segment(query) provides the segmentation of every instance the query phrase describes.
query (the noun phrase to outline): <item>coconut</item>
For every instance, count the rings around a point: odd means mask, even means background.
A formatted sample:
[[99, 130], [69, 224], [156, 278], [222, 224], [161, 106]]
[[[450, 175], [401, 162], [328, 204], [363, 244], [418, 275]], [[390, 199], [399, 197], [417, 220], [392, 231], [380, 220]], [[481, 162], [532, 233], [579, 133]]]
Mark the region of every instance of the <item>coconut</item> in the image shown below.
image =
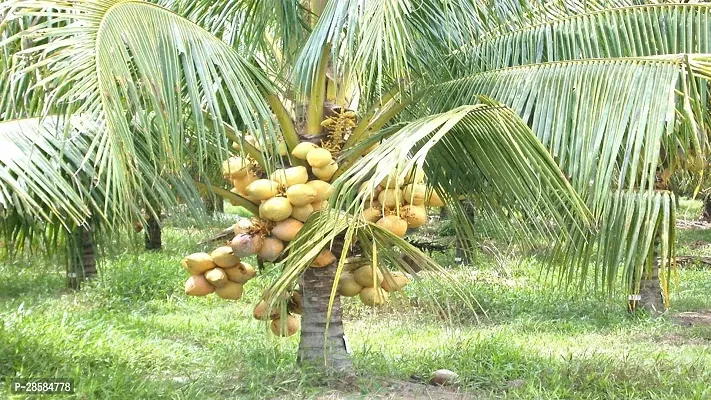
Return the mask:
[[389, 208], [395, 208], [402, 200], [402, 194], [399, 189], [395, 188], [396, 189], [387, 189], [382, 191], [378, 196], [378, 201], [386, 207]]
[[378, 221], [382, 216], [382, 209], [378, 208], [369, 207], [364, 209], [362, 213], [363, 217], [366, 221], [374, 223]]
[[305, 222], [314, 210], [313, 206], [310, 204], [298, 207], [292, 207], [292, 212], [291, 217], [296, 219], [302, 222]]
[[329, 181], [333, 176], [338, 169], [338, 164], [334, 161], [323, 167], [312, 167], [313, 174], [321, 180], [325, 181]]
[[249, 162], [246, 158], [238, 157], [230, 157], [229, 159], [224, 161], [222, 165], [222, 172], [225, 177], [229, 179], [238, 179], [246, 176], [248, 171]]
[[260, 218], [273, 221], [281, 221], [289, 217], [292, 212], [292, 206], [288, 199], [284, 197], [272, 197], [261, 204], [259, 208], [259, 214]]
[[291, 292], [291, 296], [288, 301], [287, 306], [287, 311], [291, 313], [297, 314], [301, 314], [303, 310], [303, 304], [302, 300], [301, 293], [295, 290]]
[[382, 305], [386, 303], [388, 298], [388, 293], [379, 287], [375, 288], [369, 287], [364, 287], [359, 295], [360, 300], [365, 304], [369, 306], [378, 306]]
[[253, 228], [254, 230], [254, 223], [251, 219], [247, 218], [241, 218], [235, 223], [234, 227], [234, 231], [235, 235], [238, 235], [244, 233], [249, 233]]
[[306, 184], [296, 184], [288, 188], [286, 192], [286, 196], [290, 203], [294, 206], [303, 206], [311, 203], [316, 201], [317, 193], [313, 187]]
[[291, 315], [287, 315], [286, 320], [282, 327], [282, 318], [277, 318], [271, 321], [270, 327], [271, 331], [277, 336], [286, 337], [291, 336], [297, 332], [300, 328], [300, 324], [296, 317]]
[[316, 148], [308, 152], [306, 159], [308, 163], [311, 167], [321, 168], [327, 166], [333, 161], [331, 153], [327, 150], [322, 148]]
[[220, 297], [224, 299], [238, 300], [242, 297], [243, 291], [243, 285], [241, 284], [230, 281], [228, 281], [224, 286], [215, 288], [215, 293]]
[[383, 276], [379, 269], [377, 268], [374, 269], [372, 265], [368, 264], [369, 265], [364, 265], [357, 269], [353, 274], [355, 279], [358, 284], [364, 287], [375, 287], [380, 285], [383, 280]]
[[293, 218], [288, 218], [284, 220], [279, 222], [278, 222], [271, 232], [272, 235], [281, 240], [289, 242], [293, 240], [304, 225], [301, 221]]
[[239, 257], [235, 256], [233, 250], [230, 246], [221, 246], [212, 251], [210, 255], [213, 261], [218, 267], [227, 268], [233, 267], [239, 263], [240, 261]]
[[407, 223], [409, 228], [415, 228], [419, 227], [423, 225], [427, 222], [427, 213], [424, 205], [420, 206], [412, 205], [407, 205], [401, 208], [402, 217]]
[[358, 190], [359, 194], [363, 197], [364, 203], [367, 204], [372, 202], [377, 199], [378, 195], [382, 190], [377, 186], [371, 188], [371, 181], [367, 181], [363, 182], [360, 186]]
[[217, 288], [225, 286], [229, 281], [225, 271], [221, 268], [218, 267], [211, 270], [207, 271], [204, 275], [207, 280], [214, 286]]
[[334, 254], [329, 250], [323, 249], [316, 258], [312, 262], [311, 266], [315, 268], [321, 268], [325, 267], [329, 265], [337, 260]]
[[[255, 307], [253, 311], [253, 317], [258, 320], [262, 320], [262, 321], [274, 319], [279, 317], [279, 309], [275, 307], [270, 309], [266, 301], [262, 300]], [[269, 308], [269, 314], [266, 313]]]
[[235, 267], [224, 270], [229, 280], [236, 283], [244, 283], [256, 276], [256, 271], [249, 263], [242, 262]]
[[387, 273], [385, 274], [383, 282], [381, 283], [381, 287], [388, 292], [392, 292], [399, 291], [409, 283], [409, 280], [403, 272], [397, 271]]
[[420, 205], [424, 204], [426, 197], [426, 193], [427, 189], [425, 185], [419, 184], [410, 184], [405, 186], [402, 193], [404, 200], [410, 204], [415, 205]]
[[391, 173], [384, 177], [382, 181], [380, 182], [378, 186], [383, 189], [394, 189], [400, 187], [402, 182], [403, 181], [399, 180], [395, 171], [392, 171]]
[[387, 230], [400, 237], [404, 237], [408, 228], [407, 222], [396, 215], [387, 215], [376, 222], [377, 225]]
[[201, 274], [213, 268], [216, 266], [209, 254], [203, 252], [199, 253], [194, 253], [187, 256], [180, 262], [186, 270], [192, 275], [196, 275]]
[[270, 237], [266, 237], [260, 250], [257, 254], [261, 258], [267, 261], [273, 262], [279, 257], [284, 249], [284, 243], [280, 240], [276, 238]]
[[213, 292], [215, 288], [210, 283], [203, 275], [191, 275], [185, 283], [185, 292], [187, 295], [198, 296], [204, 296], [209, 294]]
[[298, 166], [285, 169], [278, 169], [271, 174], [270, 178], [275, 181], [282, 185], [289, 187], [298, 184], [305, 184], [308, 180], [308, 172], [306, 168], [302, 166]]
[[237, 179], [232, 179], [232, 183], [234, 187], [239, 192], [244, 194], [248, 194], [246, 191], [246, 187], [250, 184], [259, 179], [260, 178], [250, 171], [249, 170], [245, 176]]
[[319, 210], [328, 208], [328, 201], [324, 200], [325, 201], [317, 201], [311, 204], [313, 211], [317, 211]]
[[426, 202], [426, 205], [430, 207], [443, 207], [444, 203], [437, 193], [435, 191], [431, 191], [429, 198]]
[[327, 182], [320, 180], [313, 180], [306, 183], [309, 186], [313, 188], [316, 192], [316, 200], [322, 200], [320, 201], [327, 200], [331, 196], [334, 191], [333, 186]]
[[409, 184], [420, 184], [424, 182], [425, 174], [424, 170], [419, 167], [412, 169], [408, 172], [404, 178], [404, 183]]
[[245, 189], [246, 193], [250, 196], [256, 199], [261, 200], [265, 200], [273, 197], [277, 195], [279, 187], [279, 183], [272, 180], [266, 179], [258, 179], [248, 185]]
[[231, 248], [232, 247], [234, 255], [241, 258], [250, 256], [258, 253], [262, 246], [263, 242], [263, 238], [261, 235], [239, 234], [234, 237], [230, 243]]
[[351, 273], [343, 273], [340, 278], [338, 285], [339, 292], [342, 296], [351, 297], [355, 296], [359, 294], [364, 287], [357, 283], [353, 274]]
[[286, 145], [283, 141], [279, 141], [277, 144], [277, 150], [278, 154], [282, 157], [286, 156], [288, 154], [288, 150]]
[[307, 142], [301, 142], [293, 149], [291, 153], [295, 158], [303, 160], [307, 160], [307, 155], [310, 151], [319, 147], [319, 146], [313, 143]]

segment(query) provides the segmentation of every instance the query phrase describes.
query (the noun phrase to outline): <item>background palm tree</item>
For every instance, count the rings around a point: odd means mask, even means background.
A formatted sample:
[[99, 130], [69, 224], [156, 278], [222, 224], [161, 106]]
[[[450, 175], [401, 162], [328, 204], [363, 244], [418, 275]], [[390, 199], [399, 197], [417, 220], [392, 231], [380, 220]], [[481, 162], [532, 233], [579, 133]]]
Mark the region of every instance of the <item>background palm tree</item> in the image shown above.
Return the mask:
[[[314, 303], [305, 302], [300, 359], [337, 369], [349, 368], [343, 348], [336, 286], [344, 258], [353, 250], [412, 272], [401, 256], [405, 254], [420, 267], [445, 273], [430, 259], [403, 240], [355, 217], [363, 202], [355, 187], [368, 178], [378, 183], [394, 170], [405, 174], [417, 165], [424, 166], [430, 187], [446, 200], [458, 235], [474, 238], [471, 222], [456, 199], [463, 194], [479, 208], [476, 216], [509, 228], [520, 237], [557, 244], [561, 281], [583, 285], [593, 269], [598, 287], [611, 291], [620, 276], [634, 291], [653, 264], [650, 251], [659, 236], [663, 268], [671, 265], [673, 230], [673, 201], [668, 195], [651, 192], [659, 165], [677, 168], [704, 156], [707, 150], [705, 107], [707, 66], [706, 34], [708, 15], [706, 4], [638, 5], [636, 1], [450, 1], [291, 2], [287, 1], [166, 1], [159, 5], [130, 1], [9, 1], [4, 26], [32, 18], [36, 23], [3, 39], [4, 47], [28, 40], [31, 44], [15, 57], [30, 56], [31, 64], [15, 70], [13, 76], [36, 72], [38, 91], [22, 87], [6, 89], [9, 97], [46, 105], [34, 116], [83, 114], [100, 126], [87, 157], [99, 186], [106, 188], [103, 208], [115, 216], [137, 210], [152, 198], [171, 205], [179, 192], [184, 200], [198, 198], [186, 161], [198, 170], [198, 180], [220, 193], [204, 172], [227, 157], [231, 138], [267, 171], [298, 161], [276, 156], [280, 140], [291, 150], [300, 140], [320, 140], [324, 134], [321, 121], [340, 107], [358, 110], [359, 120], [340, 153], [333, 209], [314, 215], [291, 246], [280, 278], [270, 288], [273, 300], [301, 279], [301, 288]], [[307, 268], [322, 247], [330, 245], [341, 260], [318, 272]], [[588, 230], [588, 206], [599, 228], [597, 235]], [[254, 210], [255, 205], [237, 195], [224, 195]], [[245, 142], [244, 131], [256, 136], [259, 149]]]

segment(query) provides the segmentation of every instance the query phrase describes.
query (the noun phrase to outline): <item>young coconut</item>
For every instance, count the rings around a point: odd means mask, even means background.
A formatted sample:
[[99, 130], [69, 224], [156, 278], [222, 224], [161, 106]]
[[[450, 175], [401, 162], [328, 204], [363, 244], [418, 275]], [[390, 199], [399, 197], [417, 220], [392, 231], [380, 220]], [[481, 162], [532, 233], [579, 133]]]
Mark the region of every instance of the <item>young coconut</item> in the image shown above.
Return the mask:
[[248, 195], [245, 188], [252, 183], [259, 179], [255, 174], [249, 171], [244, 177], [232, 180], [232, 184], [239, 194]]
[[409, 279], [407, 277], [403, 272], [398, 271], [394, 271], [385, 275], [381, 287], [387, 292], [393, 292], [398, 291], [405, 287], [409, 283]]
[[280, 313], [278, 308], [276, 307], [269, 309], [269, 314], [266, 314], [267, 310], [269, 307], [265, 300], [261, 300], [255, 307], [253, 311], [253, 317], [258, 320], [264, 321], [278, 318]]
[[286, 197], [293, 206], [304, 206], [313, 203], [317, 198], [317, 194], [316, 190], [312, 187], [306, 184], [297, 184], [289, 187], [286, 191]]
[[374, 288], [372, 287], [364, 287], [359, 294], [360, 300], [365, 304], [369, 306], [378, 306], [382, 305], [386, 303], [388, 299], [388, 293], [379, 287]]
[[274, 181], [281, 185], [289, 187], [298, 184], [305, 184], [308, 180], [308, 172], [306, 168], [302, 166], [298, 166], [285, 169], [278, 169], [269, 177]]
[[270, 237], [266, 237], [260, 250], [257, 254], [260, 258], [267, 261], [272, 262], [278, 259], [284, 249], [284, 243], [280, 240], [276, 238]]
[[280, 318], [273, 319], [270, 325], [270, 328], [273, 334], [277, 336], [284, 337], [292, 336], [294, 334], [300, 329], [300, 325], [299, 321], [295, 317], [291, 315], [287, 315], [286, 321], [284, 321], [284, 325], [282, 328], [282, 319]]
[[333, 161], [331, 153], [327, 150], [322, 148], [317, 148], [308, 152], [306, 159], [308, 163], [311, 167], [321, 168], [327, 166]]
[[357, 283], [353, 274], [344, 272], [341, 276], [338, 285], [338, 291], [342, 296], [351, 297], [355, 296], [359, 294], [364, 287]]
[[193, 296], [205, 296], [213, 292], [215, 289], [206, 278], [202, 275], [191, 275], [185, 283], [185, 294]]
[[316, 191], [316, 200], [319, 201], [328, 200], [334, 191], [335, 190], [332, 185], [327, 182], [320, 180], [314, 180], [306, 182], [306, 184], [311, 187]]
[[325, 201], [317, 201], [311, 204], [313, 211], [317, 211], [319, 210], [328, 208], [328, 201], [324, 200]]
[[250, 256], [258, 253], [262, 246], [263, 242], [263, 237], [260, 235], [243, 234], [239, 234], [234, 237], [230, 243], [231, 248], [232, 247], [234, 255], [241, 258]]
[[335, 256], [331, 251], [327, 249], [323, 249], [319, 254], [314, 260], [311, 265], [311, 267], [316, 268], [321, 268], [326, 267], [337, 260]]
[[218, 267], [211, 270], [207, 271], [204, 275], [208, 282], [210, 282], [214, 287], [219, 288], [225, 286], [229, 281], [229, 280], [225, 272], [226, 271]]
[[307, 159], [307, 155], [310, 151], [319, 147], [319, 146], [313, 143], [309, 142], [300, 142], [292, 151], [291, 155], [298, 159], [305, 160]]
[[292, 206], [288, 199], [284, 197], [272, 197], [261, 204], [259, 208], [259, 214], [260, 218], [276, 222], [281, 221], [289, 217], [292, 212]]
[[240, 262], [240, 258], [234, 255], [233, 247], [227, 246], [221, 246], [212, 251], [210, 255], [214, 263], [219, 267], [226, 268], [230, 268], [235, 266]]
[[425, 204], [430, 207], [442, 207], [445, 205], [444, 203], [437, 193], [433, 190], [430, 193], [430, 195]]
[[272, 235], [281, 240], [288, 242], [293, 240], [304, 225], [301, 221], [293, 218], [288, 218], [284, 220], [277, 223], [271, 232]]
[[410, 170], [404, 178], [404, 182], [407, 184], [420, 184], [424, 182], [425, 175], [425, 171], [421, 167], [417, 167], [417, 168]]
[[242, 297], [243, 291], [243, 285], [241, 284], [230, 281], [228, 281], [224, 286], [215, 288], [215, 293], [220, 297], [224, 299], [238, 300]]
[[397, 188], [393, 189], [386, 189], [381, 192], [378, 196], [378, 201], [386, 207], [389, 208], [394, 208], [398, 206], [403, 198], [401, 191]]
[[187, 256], [180, 262], [186, 270], [192, 275], [196, 275], [201, 274], [213, 268], [216, 266], [209, 254], [202, 252], [198, 253], [194, 253]]
[[256, 270], [250, 264], [243, 262], [234, 267], [224, 270], [229, 280], [236, 283], [244, 283], [256, 276]]
[[273, 197], [277, 195], [279, 188], [279, 183], [272, 180], [266, 179], [258, 179], [248, 185], [245, 189], [246, 192], [249, 196], [259, 200], [266, 200]]
[[401, 208], [401, 213], [402, 217], [407, 223], [409, 228], [415, 228], [419, 227], [423, 225], [427, 222], [427, 214], [425, 206], [407, 205]]
[[417, 184], [410, 184], [405, 186], [402, 193], [404, 200], [410, 204], [415, 205], [423, 205], [425, 202], [427, 189], [425, 185]]
[[364, 209], [362, 213], [364, 220], [373, 223], [377, 222], [381, 217], [382, 219], [382, 212], [381, 208], [377, 208], [369, 207]]
[[399, 237], [404, 237], [407, 231], [408, 227], [407, 222], [396, 215], [388, 215], [376, 221], [376, 225], [377, 225], [391, 232], [395, 235]]
[[311, 203], [303, 206], [297, 207], [292, 207], [292, 212], [291, 217], [296, 219], [302, 222], [306, 222], [309, 216], [313, 213], [314, 209]]
[[255, 227], [254, 223], [252, 219], [246, 218], [241, 218], [235, 223], [234, 227], [234, 231], [235, 235], [250, 233], [252, 232], [252, 231]]
[[338, 169], [338, 164], [333, 160], [331, 163], [323, 167], [312, 167], [312, 171], [315, 176], [324, 181], [329, 181], [333, 176]]
[[246, 176], [248, 171], [248, 168], [250, 164], [246, 158], [238, 157], [231, 157], [224, 161], [222, 165], [222, 172], [224, 177], [231, 180], [242, 178]]
[[377, 268], [374, 269], [372, 265], [368, 264], [369, 265], [364, 265], [357, 269], [353, 274], [355, 281], [360, 285], [364, 287], [374, 287], [379, 286], [383, 281], [383, 276], [380, 270]]

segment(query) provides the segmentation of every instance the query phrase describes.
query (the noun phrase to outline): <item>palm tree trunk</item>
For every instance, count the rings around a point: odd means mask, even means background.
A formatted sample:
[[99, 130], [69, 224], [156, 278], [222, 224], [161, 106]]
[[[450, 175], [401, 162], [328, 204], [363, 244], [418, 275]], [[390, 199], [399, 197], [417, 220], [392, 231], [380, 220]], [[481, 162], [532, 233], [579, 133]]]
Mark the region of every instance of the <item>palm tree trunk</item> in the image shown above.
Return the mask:
[[[330, 374], [349, 375], [353, 374], [353, 364], [347, 349], [347, 344], [343, 329], [340, 296], [336, 296], [332, 307], [330, 319], [327, 326], [329, 301], [337, 267], [337, 261], [324, 268], [308, 268], [302, 276], [300, 282], [303, 306], [301, 325], [301, 338], [298, 351], [298, 361], [300, 365], [312, 368], [317, 371]], [[337, 258], [340, 256], [334, 251]]]
[[67, 241], [68, 245], [67, 285], [67, 287], [76, 290], [80, 289], [82, 281], [96, 277], [97, 273], [96, 266], [95, 247], [93, 241], [91, 230], [87, 226], [82, 226], [74, 229]]
[[[146, 220], [147, 224], [144, 235], [145, 241], [145, 250], [162, 250], [162, 230], [160, 222], [158, 218], [151, 213]], [[160, 214], [160, 210], [156, 210], [156, 214]]]
[[660, 240], [658, 235], [653, 243], [654, 247], [652, 255], [651, 266], [650, 271], [642, 273], [639, 290], [630, 300], [630, 310], [635, 311], [639, 309], [643, 310], [652, 315], [659, 315], [665, 311], [665, 303], [659, 278], [660, 265], [659, 258], [659, 252]]
[[214, 214], [216, 210], [217, 201], [216, 196], [211, 195], [210, 193], [207, 193], [203, 195], [203, 201], [206, 212], [209, 215], [214, 215]]
[[703, 210], [700, 219], [706, 222], [711, 222], [711, 194], [709, 194], [704, 197], [703, 204]]

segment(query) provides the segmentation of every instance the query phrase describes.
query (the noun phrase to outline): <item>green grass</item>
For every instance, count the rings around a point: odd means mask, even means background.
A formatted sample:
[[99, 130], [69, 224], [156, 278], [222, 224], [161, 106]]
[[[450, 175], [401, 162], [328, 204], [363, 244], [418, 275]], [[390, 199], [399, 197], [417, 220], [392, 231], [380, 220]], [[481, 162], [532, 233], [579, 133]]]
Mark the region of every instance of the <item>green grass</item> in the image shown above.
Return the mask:
[[[461, 376], [461, 391], [484, 398], [711, 399], [711, 326], [682, 326], [668, 318], [654, 319], [626, 314], [623, 301], [587, 296], [571, 297], [541, 285], [537, 280], [539, 265], [530, 260], [497, 260], [479, 256], [475, 273], [471, 268], [450, 266], [452, 272], [487, 312], [475, 315], [463, 300], [454, 297], [452, 287], [427, 278], [412, 284], [386, 308], [372, 310], [351, 299], [345, 301], [346, 330], [361, 379], [357, 387], [322, 386], [311, 376], [294, 369], [298, 336], [279, 340], [266, 332], [266, 326], [251, 319], [251, 311], [265, 285], [275, 276], [271, 270], [249, 282], [243, 300], [227, 302], [214, 297], [192, 298], [181, 294], [185, 275], [178, 262], [187, 253], [202, 250], [195, 244], [221, 228], [216, 220], [214, 229], [200, 231], [191, 221], [177, 220], [164, 233], [165, 251], [147, 254], [138, 248], [113, 249], [103, 265], [100, 279], [76, 293], [64, 290], [63, 268], [49, 262], [21, 259], [0, 263], [0, 375], [6, 382], [0, 388], [0, 398], [23, 398], [10, 395], [8, 384], [13, 377], [70, 377], [77, 383], [76, 399], [155, 399], [314, 398], [336, 388], [357, 398], [382, 390], [389, 380], [409, 380], [412, 375], [424, 377], [437, 368], [449, 368]], [[681, 269], [670, 312], [711, 310], [711, 270], [698, 266]], [[684, 232], [680, 235], [684, 251], [703, 255], [708, 249], [687, 243], [711, 238], [706, 234]]]

